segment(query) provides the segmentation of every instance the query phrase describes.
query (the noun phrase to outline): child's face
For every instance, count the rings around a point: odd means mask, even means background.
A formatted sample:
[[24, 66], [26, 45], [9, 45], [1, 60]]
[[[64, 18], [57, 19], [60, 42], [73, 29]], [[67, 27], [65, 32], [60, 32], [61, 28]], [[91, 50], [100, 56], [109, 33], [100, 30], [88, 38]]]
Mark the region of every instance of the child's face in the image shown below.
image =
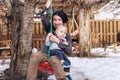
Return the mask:
[[56, 33], [59, 38], [60, 37], [65, 37], [66, 36], [66, 32], [65, 29], [61, 28], [62, 29], [56, 30]]

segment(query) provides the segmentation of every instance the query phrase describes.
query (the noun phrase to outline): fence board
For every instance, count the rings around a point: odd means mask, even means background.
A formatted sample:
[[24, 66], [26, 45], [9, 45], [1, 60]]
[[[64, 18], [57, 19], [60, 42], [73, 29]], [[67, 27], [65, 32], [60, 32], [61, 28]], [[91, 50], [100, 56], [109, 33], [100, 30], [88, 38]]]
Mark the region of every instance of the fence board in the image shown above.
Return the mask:
[[117, 22], [115, 19], [114, 24], [113, 28], [114, 27], [113, 29], [113, 33], [115, 33], [115, 35], [113, 35], [114, 41], [113, 42], [117, 41], [117, 36], [116, 38], [117, 32], [117, 30], [116, 30], [118, 26], [116, 24], [118, 21]]
[[100, 42], [103, 41], [103, 37], [102, 30], [103, 26], [102, 25], [102, 21], [101, 20], [99, 26], [100, 30], [100, 33], [99, 31], [100, 35]]
[[[106, 42], [106, 22], [104, 21], [102, 21], [102, 24], [103, 28], [102, 26], [103, 36], [103, 42], [101, 43], [105, 44]], [[103, 44], [103, 46], [104, 46], [104, 45]]]
[[0, 16], [0, 34], [4, 33], [1, 31], [3, 31], [2, 24], [2, 18]]
[[108, 27], [109, 27], [109, 34], [110, 32], [109, 39], [110, 43], [112, 43], [112, 38], [113, 40], [112, 35], [112, 31], [113, 27], [112, 29], [113, 25], [113, 21], [110, 21], [110, 23]]
[[120, 19], [118, 22], [117, 32], [120, 31]]

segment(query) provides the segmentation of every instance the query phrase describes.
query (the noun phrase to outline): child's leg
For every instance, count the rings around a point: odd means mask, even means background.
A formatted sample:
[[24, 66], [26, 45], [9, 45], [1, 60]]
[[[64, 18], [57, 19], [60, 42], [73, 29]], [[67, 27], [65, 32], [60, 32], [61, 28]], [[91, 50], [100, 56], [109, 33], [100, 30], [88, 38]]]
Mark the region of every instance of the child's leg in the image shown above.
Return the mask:
[[62, 65], [63, 63], [64, 70], [66, 73], [66, 77], [68, 80], [72, 80], [72, 79], [69, 73], [70, 69], [70, 64], [63, 60], [61, 60]]
[[70, 71], [70, 66], [71, 64], [68, 58], [63, 54], [64, 59], [63, 62], [64, 71], [66, 72], [66, 77], [69, 79], [67, 80], [72, 80], [72, 79], [69, 73]]
[[72, 80], [72, 79], [69, 72], [70, 70], [70, 65], [68, 66], [64, 66], [64, 70], [66, 73], [66, 77], [68, 80]]
[[66, 72], [70, 72], [70, 67], [71, 63], [69, 59], [63, 54], [64, 60], [63, 65], [65, 73]]
[[57, 56], [61, 61], [63, 59], [62, 52], [62, 51], [58, 49], [53, 49], [55, 50], [50, 50], [50, 56]]
[[68, 62], [64, 61], [63, 64], [65, 66], [70, 67], [70, 64]]
[[68, 71], [66, 73], [66, 78], [67, 76], [68, 80], [72, 80], [72, 79], [69, 73], [70, 65], [70, 64], [63, 60], [61, 60], [62, 65], [63, 63], [64, 71]]

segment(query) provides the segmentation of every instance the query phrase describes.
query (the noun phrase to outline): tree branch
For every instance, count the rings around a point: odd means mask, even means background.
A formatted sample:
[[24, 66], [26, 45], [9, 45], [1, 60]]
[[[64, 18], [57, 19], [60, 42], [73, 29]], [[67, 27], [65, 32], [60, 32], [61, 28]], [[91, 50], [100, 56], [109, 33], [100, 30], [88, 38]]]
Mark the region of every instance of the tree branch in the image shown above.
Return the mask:
[[7, 4], [8, 11], [7, 16], [10, 16], [11, 14], [11, 0], [5, 0], [6, 6]]

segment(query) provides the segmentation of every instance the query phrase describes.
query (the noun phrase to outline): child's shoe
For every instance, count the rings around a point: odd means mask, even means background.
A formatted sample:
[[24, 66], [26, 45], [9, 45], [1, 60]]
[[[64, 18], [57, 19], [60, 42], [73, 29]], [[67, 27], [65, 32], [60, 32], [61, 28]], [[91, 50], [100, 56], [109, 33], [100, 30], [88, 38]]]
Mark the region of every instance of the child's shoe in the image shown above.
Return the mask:
[[71, 76], [69, 75], [66, 76], [68, 80], [72, 80]]

